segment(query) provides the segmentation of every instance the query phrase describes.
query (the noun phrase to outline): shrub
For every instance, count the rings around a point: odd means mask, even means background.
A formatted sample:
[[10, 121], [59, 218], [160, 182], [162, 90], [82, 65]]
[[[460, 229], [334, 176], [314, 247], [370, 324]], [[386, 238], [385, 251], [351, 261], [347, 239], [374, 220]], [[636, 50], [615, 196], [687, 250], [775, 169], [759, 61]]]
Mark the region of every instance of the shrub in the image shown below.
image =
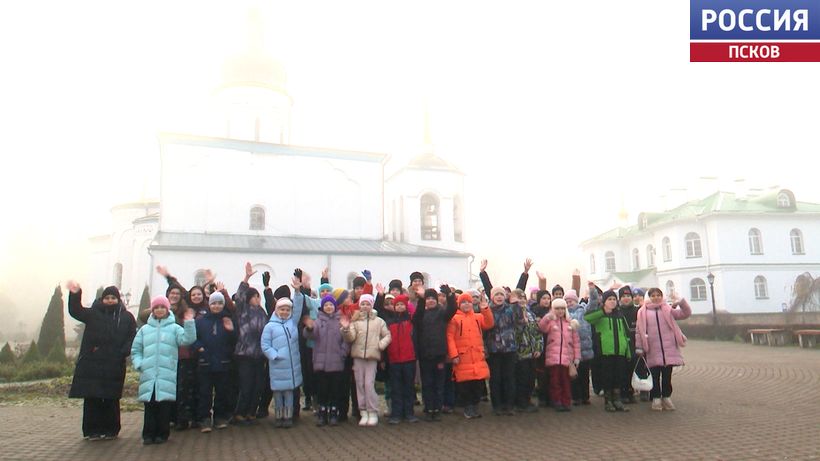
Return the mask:
[[59, 341], [54, 343], [54, 344], [47, 356], [46, 361], [51, 363], [64, 364], [68, 362], [65, 351], [64, 345]]
[[22, 363], [25, 364], [33, 363], [41, 361], [42, 358], [40, 354], [39, 349], [35, 341], [32, 341], [27, 351], [22, 359]]
[[11, 345], [7, 342], [5, 346], [0, 351], [0, 364], [12, 364], [16, 362], [16, 357], [10, 346]]

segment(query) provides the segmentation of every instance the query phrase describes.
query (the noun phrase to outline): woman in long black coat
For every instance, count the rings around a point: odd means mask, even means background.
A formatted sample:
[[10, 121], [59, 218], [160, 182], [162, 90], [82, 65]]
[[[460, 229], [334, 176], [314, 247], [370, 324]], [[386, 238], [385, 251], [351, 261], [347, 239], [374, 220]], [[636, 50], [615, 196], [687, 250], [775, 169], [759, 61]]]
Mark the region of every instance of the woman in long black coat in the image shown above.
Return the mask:
[[121, 428], [119, 401], [122, 395], [126, 368], [126, 359], [130, 354], [131, 346], [136, 330], [136, 323], [132, 314], [127, 311], [121, 300], [119, 290], [113, 286], [106, 288], [100, 299], [95, 300], [90, 309], [81, 305], [82, 292], [78, 284], [72, 281], [68, 283], [69, 295], [68, 306], [69, 314], [75, 319], [86, 324], [71, 387], [69, 398], [84, 398], [82, 431], [84, 436], [90, 440], [108, 440], [116, 438]]

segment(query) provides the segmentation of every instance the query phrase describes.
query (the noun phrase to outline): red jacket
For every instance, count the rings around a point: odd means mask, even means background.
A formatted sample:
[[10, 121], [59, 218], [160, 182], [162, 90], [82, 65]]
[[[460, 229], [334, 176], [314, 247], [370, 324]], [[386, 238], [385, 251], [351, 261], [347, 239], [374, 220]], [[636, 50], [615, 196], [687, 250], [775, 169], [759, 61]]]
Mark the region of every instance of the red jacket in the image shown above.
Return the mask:
[[406, 313], [400, 316], [387, 314], [383, 317], [388, 326], [392, 339], [387, 351], [390, 363], [404, 363], [416, 360], [413, 338], [413, 326], [410, 315]]

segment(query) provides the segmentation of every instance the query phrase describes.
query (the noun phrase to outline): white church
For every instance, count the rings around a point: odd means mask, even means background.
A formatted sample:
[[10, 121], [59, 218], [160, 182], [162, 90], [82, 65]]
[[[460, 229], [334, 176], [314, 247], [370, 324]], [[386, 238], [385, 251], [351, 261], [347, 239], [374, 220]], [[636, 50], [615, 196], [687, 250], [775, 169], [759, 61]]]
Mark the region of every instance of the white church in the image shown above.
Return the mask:
[[375, 281], [386, 283], [395, 278], [409, 285], [409, 274], [416, 270], [425, 274], [428, 285], [441, 280], [462, 288], [471, 283], [470, 267], [474, 257], [465, 250], [464, 174], [427, 148], [405, 166], [392, 167], [386, 154], [289, 145], [292, 99], [287, 91], [285, 67], [252, 44], [248, 51], [225, 62], [222, 84], [215, 94], [224, 110], [224, 131], [220, 137], [166, 133], [159, 135], [161, 166], [159, 200], [125, 204], [113, 208], [111, 233], [91, 238], [90, 272], [85, 287], [117, 285], [134, 308], [146, 284], [152, 295], [164, 294], [167, 284], [153, 268], [162, 264], [187, 287], [202, 283], [205, 269], [213, 270], [232, 292], [243, 277], [245, 261], [251, 261], [258, 272], [250, 282], [261, 289], [261, 272], [270, 271], [273, 285], [285, 283], [297, 266], [311, 274], [317, 287], [321, 270], [327, 266], [334, 287], [351, 287], [352, 279], [364, 269], [372, 270]]

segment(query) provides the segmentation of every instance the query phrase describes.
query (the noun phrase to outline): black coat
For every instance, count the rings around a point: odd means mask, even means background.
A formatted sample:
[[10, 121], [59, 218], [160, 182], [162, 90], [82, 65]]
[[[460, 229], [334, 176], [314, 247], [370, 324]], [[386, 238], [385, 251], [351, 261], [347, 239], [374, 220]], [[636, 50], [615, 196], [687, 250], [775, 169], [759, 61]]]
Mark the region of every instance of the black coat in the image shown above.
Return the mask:
[[455, 295], [451, 292], [447, 297], [447, 304], [446, 308], [439, 305], [432, 309], [425, 309], [424, 299], [420, 300], [412, 320], [414, 324], [416, 353], [417, 359], [436, 359], [447, 356], [448, 351], [447, 346], [446, 327], [455, 314], [457, 309]]
[[136, 323], [133, 315], [120, 304], [112, 309], [106, 309], [100, 300], [95, 300], [91, 308], [86, 308], [81, 305], [81, 292], [69, 294], [68, 306], [69, 314], [75, 319], [86, 324], [69, 395], [70, 398], [121, 399], [126, 369], [126, 358], [130, 355], [131, 347], [136, 331]]

